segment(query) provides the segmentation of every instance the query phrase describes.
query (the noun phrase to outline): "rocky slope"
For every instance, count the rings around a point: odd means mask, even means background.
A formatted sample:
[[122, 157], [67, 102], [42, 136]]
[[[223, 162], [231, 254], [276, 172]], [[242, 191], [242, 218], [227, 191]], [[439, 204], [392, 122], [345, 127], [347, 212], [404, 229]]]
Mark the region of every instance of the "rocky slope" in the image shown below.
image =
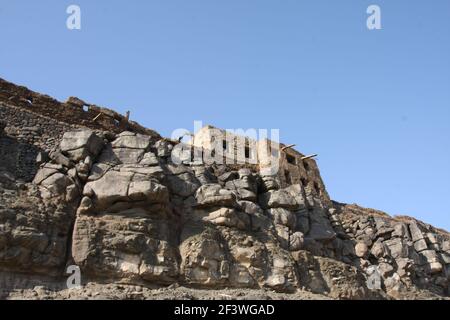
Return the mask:
[[[160, 298], [372, 299], [440, 299], [449, 297], [450, 261], [450, 234], [409, 217], [393, 218], [379, 211], [332, 202], [302, 184], [283, 186], [276, 176], [263, 176], [249, 168], [222, 165], [174, 164], [170, 154], [177, 142], [162, 138], [155, 132], [128, 121], [111, 110], [87, 104], [73, 97], [64, 103], [0, 80], [0, 146], [0, 298], [62, 299], [119, 298], [131, 299]], [[66, 289], [67, 266], [79, 265], [83, 288]]]

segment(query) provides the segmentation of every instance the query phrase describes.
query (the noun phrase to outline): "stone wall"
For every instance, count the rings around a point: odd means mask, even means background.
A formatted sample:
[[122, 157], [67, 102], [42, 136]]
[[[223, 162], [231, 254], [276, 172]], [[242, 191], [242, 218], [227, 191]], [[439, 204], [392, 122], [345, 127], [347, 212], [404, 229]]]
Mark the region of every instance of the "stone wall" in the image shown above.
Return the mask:
[[0, 116], [5, 126], [3, 135], [0, 139], [0, 168], [6, 169], [18, 179], [22, 179], [26, 181], [31, 181], [36, 173], [38, 167], [37, 158], [40, 153], [47, 154], [58, 145], [61, 138], [64, 132], [75, 129], [77, 126], [64, 123], [45, 116], [40, 115], [24, 109], [10, 105], [0, 103]]
[[31, 181], [37, 172], [38, 167], [36, 160], [39, 150], [36, 146], [20, 142], [16, 139], [5, 136], [0, 136], [0, 171], [6, 171], [12, 174], [17, 179], [25, 181]]
[[0, 102], [0, 117], [6, 125], [4, 131], [8, 136], [13, 137], [19, 142], [32, 145], [42, 150], [49, 151], [55, 147], [59, 142], [64, 132], [72, 130], [80, 126], [77, 125], [73, 125], [58, 121], [52, 118], [35, 113], [30, 110], [25, 109], [6, 104]]
[[3, 104], [10, 105], [42, 115], [71, 125], [87, 127], [96, 130], [110, 131], [118, 133], [126, 130], [134, 132], [146, 134], [154, 138], [160, 138], [159, 134], [152, 130], [144, 127], [133, 121], [128, 121], [125, 116], [121, 115], [114, 111], [109, 109], [86, 103], [78, 98], [70, 97], [64, 104], [48, 96], [34, 92], [25, 87], [16, 85], [0, 78], [0, 100]]
[[38, 168], [36, 161], [37, 156], [42, 153], [44, 160], [51, 151], [57, 147], [64, 133], [82, 127], [102, 131], [120, 132], [126, 130], [147, 134], [154, 139], [159, 139], [159, 134], [132, 121], [126, 121], [123, 116], [112, 110], [88, 104], [79, 99], [71, 97], [66, 103], [62, 103], [46, 95], [39, 94], [21, 86], [15, 85], [0, 78], [0, 117], [2, 121], [1, 132], [9, 137], [1, 137], [0, 144], [1, 149], [0, 168], [7, 169], [19, 179], [32, 180]]

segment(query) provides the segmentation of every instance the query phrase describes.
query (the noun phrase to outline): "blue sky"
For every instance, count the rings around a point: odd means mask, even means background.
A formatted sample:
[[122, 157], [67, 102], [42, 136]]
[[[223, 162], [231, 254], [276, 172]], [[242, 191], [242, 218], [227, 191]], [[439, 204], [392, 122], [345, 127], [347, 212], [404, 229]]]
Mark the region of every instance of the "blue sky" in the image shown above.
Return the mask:
[[[192, 0], [110, 1], [74, 0], [12, 1], [0, 0], [0, 77], [63, 100], [72, 94], [94, 104], [111, 107], [121, 112], [131, 110], [131, 118], [167, 136], [176, 128], [193, 129], [193, 120], [225, 128], [279, 128], [282, 142], [295, 143], [301, 153], [319, 153], [318, 162], [330, 195], [335, 200], [380, 209], [392, 214], [407, 214], [450, 231], [450, 208], [447, 203], [450, 196], [450, 0], [425, 1], [283, 0]], [[66, 8], [71, 4], [80, 5], [82, 14], [82, 30], [71, 31], [66, 28]], [[369, 31], [366, 27], [366, 9], [372, 3], [381, 7], [382, 30]]]

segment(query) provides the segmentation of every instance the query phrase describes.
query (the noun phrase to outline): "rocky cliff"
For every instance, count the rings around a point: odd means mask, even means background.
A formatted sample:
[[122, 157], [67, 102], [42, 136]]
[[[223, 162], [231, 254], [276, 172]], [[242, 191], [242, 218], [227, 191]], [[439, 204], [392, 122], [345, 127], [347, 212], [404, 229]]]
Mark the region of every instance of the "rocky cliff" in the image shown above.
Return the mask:
[[[63, 103], [0, 79], [0, 247], [0, 298], [124, 298], [128, 299], [157, 298], [240, 298], [401, 299], [440, 299], [450, 296], [450, 234], [409, 217], [391, 217], [382, 212], [330, 201], [304, 184], [283, 185], [276, 176], [264, 176], [248, 167], [191, 163], [176, 164], [171, 161], [171, 152], [177, 143], [137, 124], [111, 110], [86, 103], [75, 97]], [[68, 266], [78, 266], [81, 272], [82, 288], [67, 289]]]

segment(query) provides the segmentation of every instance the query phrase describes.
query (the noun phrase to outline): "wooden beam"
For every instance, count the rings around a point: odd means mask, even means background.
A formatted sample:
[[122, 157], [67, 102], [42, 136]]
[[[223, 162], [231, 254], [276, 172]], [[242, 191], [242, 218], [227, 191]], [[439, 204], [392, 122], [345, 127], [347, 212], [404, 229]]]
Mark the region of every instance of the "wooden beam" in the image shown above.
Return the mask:
[[302, 161], [305, 160], [311, 159], [316, 157], [319, 155], [315, 154], [312, 154], [314, 155], [305, 156], [301, 158]]
[[103, 113], [99, 113], [93, 120], [93, 122], [94, 122], [99, 119], [102, 114]]
[[292, 148], [296, 146], [295, 144], [290, 144], [292, 145], [285, 146], [281, 148], [281, 151], [286, 151], [284, 150], [288, 149]]

